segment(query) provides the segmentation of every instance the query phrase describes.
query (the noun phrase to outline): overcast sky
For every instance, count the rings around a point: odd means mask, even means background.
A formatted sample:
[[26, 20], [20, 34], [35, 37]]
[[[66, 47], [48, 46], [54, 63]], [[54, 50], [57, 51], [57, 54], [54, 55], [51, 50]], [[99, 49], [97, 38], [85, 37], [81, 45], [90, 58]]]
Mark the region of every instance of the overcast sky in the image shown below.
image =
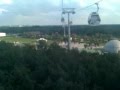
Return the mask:
[[[61, 25], [60, 18], [61, 20], [61, 0], [0, 0], [0, 26], [3, 25]], [[73, 20], [73, 24], [81, 25], [82, 24], [87, 24], [87, 20], [90, 13], [96, 11], [96, 6], [94, 5], [86, 9], [82, 10], [80, 10], [80, 9], [90, 5], [100, 0], [64, 0], [64, 7], [72, 7], [76, 8], [76, 14], [74, 15], [72, 15], [71, 20]], [[101, 19], [101, 24], [120, 24], [120, 0], [104, 0], [99, 3], [99, 5], [100, 9], [99, 12]]]

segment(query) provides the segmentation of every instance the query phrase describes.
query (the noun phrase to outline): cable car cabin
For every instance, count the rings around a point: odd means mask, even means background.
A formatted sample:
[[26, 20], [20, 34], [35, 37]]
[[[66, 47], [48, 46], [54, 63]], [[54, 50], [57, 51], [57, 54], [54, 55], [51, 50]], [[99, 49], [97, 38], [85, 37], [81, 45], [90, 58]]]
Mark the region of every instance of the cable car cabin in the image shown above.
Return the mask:
[[96, 26], [99, 25], [101, 20], [98, 13], [96, 12], [92, 12], [89, 17], [88, 20], [88, 24], [92, 26]]

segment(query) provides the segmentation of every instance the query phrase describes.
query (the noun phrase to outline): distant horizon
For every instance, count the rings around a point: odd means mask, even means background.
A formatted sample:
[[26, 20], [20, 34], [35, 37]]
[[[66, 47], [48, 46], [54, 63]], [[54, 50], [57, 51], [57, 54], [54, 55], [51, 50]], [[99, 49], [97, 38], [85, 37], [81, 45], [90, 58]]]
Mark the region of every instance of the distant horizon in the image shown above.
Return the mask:
[[[61, 25], [2, 25], [4, 26], [0, 26], [1, 27], [25, 27], [28, 26], [26, 27], [37, 26], [63, 26]], [[106, 26], [113, 25], [120, 25], [120, 24], [101, 24], [97, 26], [101, 26], [108, 25]], [[89, 26], [91, 25], [84, 24], [80, 24], [82, 25], [75, 24], [77, 25], [70, 25], [73, 26]], [[95, 26], [90, 26], [93, 27], [97, 27]], [[66, 26], [67, 26], [67, 25], [66, 24]]]

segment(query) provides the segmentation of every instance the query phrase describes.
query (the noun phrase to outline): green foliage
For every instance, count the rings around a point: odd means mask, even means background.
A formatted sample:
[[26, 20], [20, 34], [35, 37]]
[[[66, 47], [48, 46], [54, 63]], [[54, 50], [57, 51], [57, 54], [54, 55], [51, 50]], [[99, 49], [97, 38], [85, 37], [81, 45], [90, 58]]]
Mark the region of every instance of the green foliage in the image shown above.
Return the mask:
[[37, 47], [39, 50], [42, 49], [47, 49], [47, 42], [43, 40], [39, 40], [41, 41], [38, 41], [38, 43]]
[[30, 44], [35, 42], [36, 40], [37, 39], [24, 38], [11, 36], [6, 36], [8, 37], [0, 37], [0, 40], [3, 41], [11, 43], [17, 42], [22, 43], [26, 43]]
[[[57, 43], [54, 43], [49, 46], [46, 46], [46, 44], [42, 42], [39, 43], [43, 45], [37, 50], [28, 46], [22, 47], [15, 46], [12, 44], [7, 43], [3, 42], [0, 42], [0, 90], [119, 90], [120, 88], [120, 56], [116, 54], [108, 54], [100, 55], [97, 53], [88, 53], [84, 51], [82, 52], [77, 51], [79, 50], [74, 49], [70, 51], [69, 51], [58, 46]], [[43, 48], [44, 46], [48, 48]]]
[[[8, 27], [10, 26], [6, 27], [8, 26], [4, 27], [0, 27], [0, 32], [13, 33], [11, 34], [15, 33], [14, 34], [18, 33], [23, 36], [32, 37], [30, 36], [35, 37], [37, 37], [38, 39], [39, 35], [41, 36], [44, 35], [48, 34], [46, 35], [53, 35], [54, 38], [61, 38], [58, 36], [62, 34], [63, 36], [63, 30], [61, 26], [31, 26], [17, 27], [18, 26], [14, 27]], [[71, 33], [79, 35], [84, 35], [82, 36], [86, 35], [90, 36], [98, 34], [103, 34], [107, 35], [104, 37], [110, 36], [108, 35], [118, 36], [119, 38], [120, 34], [120, 25], [102, 25], [94, 27], [92, 27], [88, 25], [75, 25], [71, 27]]]

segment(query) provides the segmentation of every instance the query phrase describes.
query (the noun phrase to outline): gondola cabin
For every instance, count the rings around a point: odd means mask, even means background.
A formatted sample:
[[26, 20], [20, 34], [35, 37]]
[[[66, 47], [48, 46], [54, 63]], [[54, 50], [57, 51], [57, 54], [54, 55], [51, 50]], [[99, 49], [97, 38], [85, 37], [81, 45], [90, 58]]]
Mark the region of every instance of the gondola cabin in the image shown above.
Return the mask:
[[99, 25], [101, 20], [99, 14], [96, 12], [92, 12], [89, 16], [88, 20], [88, 24], [92, 26], [96, 26]]

